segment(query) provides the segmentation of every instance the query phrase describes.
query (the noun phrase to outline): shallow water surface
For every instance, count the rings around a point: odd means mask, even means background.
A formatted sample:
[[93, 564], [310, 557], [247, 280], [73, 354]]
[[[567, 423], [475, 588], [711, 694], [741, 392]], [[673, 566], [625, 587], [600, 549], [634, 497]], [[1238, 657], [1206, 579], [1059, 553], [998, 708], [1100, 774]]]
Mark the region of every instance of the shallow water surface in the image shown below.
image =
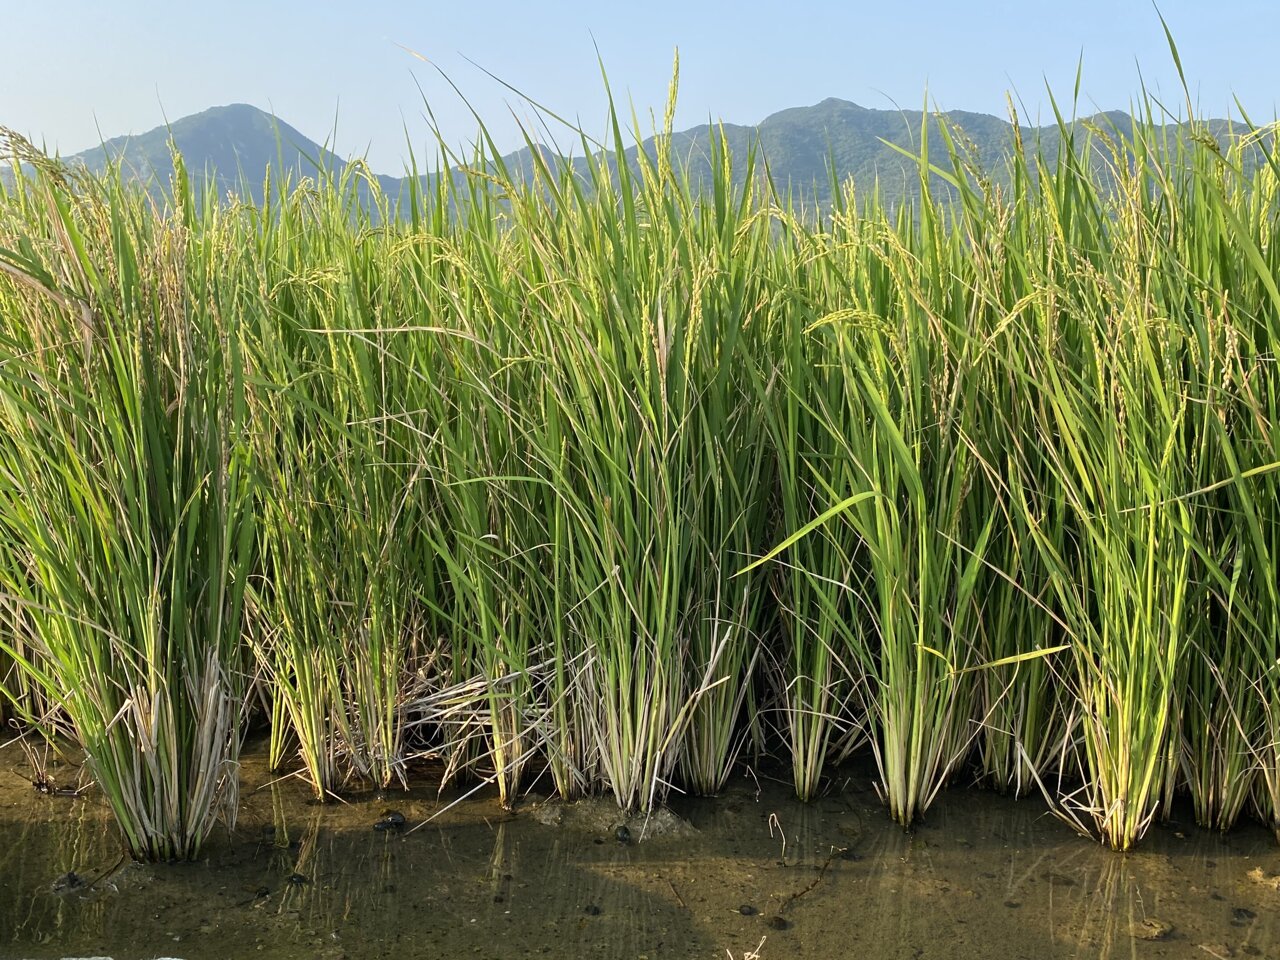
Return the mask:
[[[259, 756], [246, 758], [238, 826], [219, 835], [198, 864], [144, 865], [121, 862], [119, 840], [105, 807], [91, 791], [82, 799], [42, 796], [20, 777], [30, 773], [19, 751], [0, 749], [0, 958], [114, 957], [127, 958], [496, 958], [551, 957], [658, 958], [904, 958], [1280, 958], [1280, 849], [1267, 831], [1247, 825], [1222, 838], [1179, 823], [1158, 827], [1136, 853], [1123, 858], [1077, 836], [1034, 800], [1016, 801], [969, 789], [946, 792], [912, 835], [894, 827], [877, 801], [867, 770], [852, 769], [817, 803], [797, 804], [784, 784], [744, 775], [715, 800], [676, 799], [669, 814], [626, 823], [630, 842], [618, 840], [621, 817], [608, 799], [565, 805], [529, 798], [512, 814], [484, 791], [443, 811], [454, 795], [424, 789], [318, 807], [295, 778], [272, 784]], [[405, 828], [373, 829], [390, 810], [406, 816]]]

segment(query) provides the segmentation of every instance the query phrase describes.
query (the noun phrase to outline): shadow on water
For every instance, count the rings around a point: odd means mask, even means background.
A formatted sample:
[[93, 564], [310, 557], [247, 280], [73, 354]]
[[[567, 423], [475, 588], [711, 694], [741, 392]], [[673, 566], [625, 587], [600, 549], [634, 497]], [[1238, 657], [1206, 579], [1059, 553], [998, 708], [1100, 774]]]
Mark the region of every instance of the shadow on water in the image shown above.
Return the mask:
[[795, 803], [785, 785], [738, 780], [718, 800], [675, 800], [673, 816], [632, 824], [632, 843], [615, 838], [619, 816], [606, 799], [569, 806], [527, 802], [512, 816], [488, 796], [464, 801], [418, 831], [372, 828], [393, 808], [414, 825], [443, 805], [431, 790], [315, 807], [295, 780], [254, 789], [268, 780], [259, 760], [247, 761], [239, 822], [234, 835], [218, 837], [200, 863], [151, 866], [119, 862], [119, 841], [98, 800], [43, 797], [8, 772], [22, 769], [19, 755], [0, 750], [0, 959], [75, 956], [217, 958], [246, 956], [340, 958], [507, 957], [737, 958], [757, 949], [762, 960], [789, 958], [1088, 958], [1280, 956], [1280, 893], [1249, 875], [1280, 875], [1280, 854], [1268, 832], [1244, 827], [1223, 838], [1177, 825], [1157, 829], [1138, 853], [1122, 858], [1075, 836], [1036, 800], [1015, 801], [975, 791], [945, 793], [922, 826], [909, 835], [889, 823], [869, 786], [867, 771], [855, 769], [840, 791], [808, 805]]
[[[660, 839], [625, 846], [612, 838], [614, 815], [598, 830], [559, 828], [506, 812], [491, 798], [469, 800], [417, 831], [372, 829], [392, 808], [413, 825], [443, 806], [432, 790], [325, 806], [310, 805], [296, 780], [253, 790], [266, 776], [250, 762], [236, 831], [213, 842], [203, 862], [154, 866], [120, 862], [120, 843], [104, 807], [93, 799], [44, 798], [7, 773], [0, 789], [0, 958], [77, 956], [223, 958], [230, 956], [348, 958], [381, 957], [636, 957], [636, 944], [651, 944], [651, 956], [723, 956], [723, 945], [679, 908], [671, 886], [662, 882], [662, 865], [678, 855], [671, 841]], [[20, 770], [19, 757], [0, 753], [0, 771]]]

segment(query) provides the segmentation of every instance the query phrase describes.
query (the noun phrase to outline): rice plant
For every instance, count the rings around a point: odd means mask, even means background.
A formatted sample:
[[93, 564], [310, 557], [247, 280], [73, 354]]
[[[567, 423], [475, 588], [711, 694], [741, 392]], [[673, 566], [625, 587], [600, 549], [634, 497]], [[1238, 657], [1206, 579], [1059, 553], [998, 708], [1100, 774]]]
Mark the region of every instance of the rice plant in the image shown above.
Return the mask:
[[[782, 530], [791, 535], [763, 559], [782, 558], [772, 580], [780, 622], [776, 669], [778, 698], [797, 796], [806, 800], [817, 795], [827, 762], [858, 747], [866, 733], [868, 701], [866, 666], [872, 656], [862, 590], [863, 564], [856, 535], [844, 511], [848, 503], [825, 481], [840, 449], [840, 433], [828, 423], [843, 411], [843, 375], [839, 367], [823, 358], [817, 342], [806, 330], [817, 319], [792, 297], [779, 297], [776, 309], [781, 315], [800, 314], [774, 326], [778, 340], [776, 358], [767, 356], [755, 378], [776, 471], [776, 498]], [[796, 245], [804, 249], [802, 231]], [[759, 560], [743, 569], [760, 566]]]
[[[1211, 651], [1213, 667], [1201, 666], [1203, 680], [1191, 690], [1212, 706], [1189, 714], [1203, 719], [1209, 750], [1191, 751], [1188, 774], [1200, 819], [1224, 829], [1230, 826], [1250, 784], [1257, 814], [1280, 837], [1280, 594], [1275, 571], [1280, 549], [1280, 414], [1277, 349], [1280, 338], [1280, 263], [1275, 242], [1280, 174], [1274, 136], [1258, 130], [1228, 153], [1229, 164], [1210, 163], [1211, 172], [1199, 171], [1196, 194], [1213, 216], [1204, 216], [1203, 240], [1190, 252], [1199, 274], [1211, 276], [1216, 296], [1204, 302], [1205, 329], [1219, 359], [1213, 382], [1213, 413], [1202, 420], [1220, 476], [1206, 493], [1220, 499], [1215, 550], [1204, 563], [1219, 608], [1222, 631]], [[1246, 148], [1263, 157], [1254, 174], [1245, 174]]]
[[[1105, 208], [1115, 221], [1107, 261], [1087, 255], [1053, 270], [1041, 308], [1043, 330], [1032, 331], [1016, 357], [1019, 373], [1040, 386], [1029, 407], [1038, 421], [1037, 455], [1051, 464], [1051, 477], [1022, 500], [1024, 526], [1033, 531], [1072, 645], [1075, 667], [1074, 692], [1080, 713], [1085, 781], [1080, 793], [1063, 798], [1063, 803], [1118, 850], [1128, 849], [1144, 832], [1175, 785], [1179, 708], [1194, 631], [1189, 611], [1196, 595], [1196, 559], [1203, 551], [1197, 539], [1203, 503], [1191, 496], [1201, 485], [1204, 464], [1199, 421], [1206, 407], [1194, 391], [1199, 381], [1188, 346], [1193, 330], [1171, 323], [1161, 290], [1148, 271], [1155, 251], [1172, 249], [1173, 220], [1157, 207], [1176, 159], [1144, 139], [1152, 129], [1139, 127], [1134, 142], [1100, 135], [1110, 155], [1114, 191], [1105, 197], [1077, 171], [1057, 172], [1070, 202]], [[1042, 522], [1050, 496], [1063, 499], [1073, 540], [1053, 539]], [[1060, 214], [1046, 225], [1062, 233], [1068, 222]]]
[[8, 602], [21, 611], [22, 647], [4, 637], [7, 652], [65, 715], [135, 857], [151, 859], [194, 858], [222, 813], [234, 820], [244, 681], [240, 640], [245, 577], [252, 554], [253, 523], [239, 317], [241, 288], [218, 274], [216, 262], [226, 238], [213, 231], [197, 239], [192, 197], [179, 163], [175, 210], [157, 212], [113, 177], [72, 187], [56, 168], [32, 155], [40, 170], [31, 201], [16, 236], [12, 220], [4, 225], [0, 391], [4, 439], [0, 447], [0, 575]]
[[[549, 619], [556, 692], [550, 749], [559, 782], [598, 777], [624, 808], [649, 807], [663, 797], [681, 766], [693, 790], [714, 793], [725, 780], [740, 738], [738, 721], [750, 688], [756, 616], [761, 604], [749, 581], [730, 582], [734, 560], [752, 551], [763, 516], [753, 394], [743, 383], [745, 350], [758, 341], [759, 304], [752, 295], [753, 267], [767, 250], [769, 223], [750, 220], [750, 195], [730, 189], [729, 170], [721, 167], [714, 196], [702, 202], [675, 168], [661, 136], [654, 156], [641, 152], [631, 161], [615, 117], [611, 151], [590, 157], [585, 178], [541, 166], [532, 183], [517, 183], [494, 157], [489, 158], [509, 200], [512, 234], [492, 246], [510, 257], [507, 276], [485, 275], [485, 307], [504, 309], [485, 336], [506, 373], [487, 382], [505, 386], [497, 414], [521, 432], [502, 441], [524, 450], [510, 464], [522, 476], [512, 507], [540, 520], [541, 547], [524, 538], [540, 574], [531, 584], [544, 598], [536, 610]], [[570, 758], [584, 774], [574, 778], [564, 765]], [[489, 485], [514, 482], [510, 472]]]
[[[313, 194], [301, 188], [289, 196], [263, 230], [262, 286], [269, 291], [256, 316], [249, 354], [262, 559], [254, 590], [253, 647], [270, 680], [274, 716], [273, 761], [279, 765], [286, 741], [295, 742], [318, 798], [329, 797], [353, 777], [381, 788], [404, 780], [406, 754], [401, 699], [416, 653], [425, 641], [426, 609], [434, 594], [434, 563], [427, 557], [420, 528], [425, 507], [432, 502], [423, 477], [417, 424], [408, 413], [415, 377], [406, 365], [402, 324], [390, 318], [381, 277], [397, 261], [371, 237], [367, 218], [351, 219], [350, 198], [358, 181], [353, 170], [339, 180], [323, 179]], [[304, 251], [301, 270], [286, 265]]]

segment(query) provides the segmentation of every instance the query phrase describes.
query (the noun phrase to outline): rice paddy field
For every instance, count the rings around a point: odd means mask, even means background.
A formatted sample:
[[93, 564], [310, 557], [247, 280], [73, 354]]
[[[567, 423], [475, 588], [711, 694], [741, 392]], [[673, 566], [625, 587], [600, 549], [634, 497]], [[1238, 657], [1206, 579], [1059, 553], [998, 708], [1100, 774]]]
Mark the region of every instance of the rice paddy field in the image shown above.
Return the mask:
[[[763, 157], [734, 157], [711, 135], [712, 181], [691, 184], [660, 134], [655, 151], [624, 155], [639, 134], [615, 120], [607, 143], [581, 139], [585, 168], [553, 163], [537, 149], [531, 176], [507, 170], [484, 135], [472, 157], [442, 156], [457, 173], [387, 198], [361, 168], [272, 185], [262, 206], [215, 197], [179, 166], [163, 202], [114, 174], [88, 178], [7, 141], [33, 174], [0, 193], [0, 691], [24, 760], [11, 766], [47, 794], [79, 790], [108, 813], [126, 854], [139, 861], [207, 859], [247, 808], [241, 750], [323, 806], [425, 788], [518, 812], [530, 797], [606, 800], [618, 818], [648, 816], [761, 779], [836, 819], [850, 761], [866, 772], [859, 803], [905, 828], [956, 830], [976, 844], [983, 824], [929, 813], [971, 803], [947, 787], [984, 787], [1116, 851], [1140, 850], [1149, 834], [1248, 839], [1254, 917], [1274, 893], [1280, 825], [1280, 163], [1271, 129], [1250, 127], [1224, 145], [1197, 122], [1161, 127], [1148, 104], [1131, 133], [1063, 121], [1067, 149], [1055, 164], [1021, 144], [996, 180], [969, 164], [959, 137], [921, 143], [921, 201], [887, 211], [870, 184], [848, 184], [826, 212], [769, 186]], [[1101, 870], [1125, 890], [1126, 859]]]

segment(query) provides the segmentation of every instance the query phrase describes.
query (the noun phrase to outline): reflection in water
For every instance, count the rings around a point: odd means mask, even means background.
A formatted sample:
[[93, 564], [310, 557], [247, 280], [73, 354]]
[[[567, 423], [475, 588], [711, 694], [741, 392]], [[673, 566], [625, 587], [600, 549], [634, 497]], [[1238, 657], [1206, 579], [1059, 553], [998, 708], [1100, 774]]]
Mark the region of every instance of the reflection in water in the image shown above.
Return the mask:
[[6, 895], [11, 890], [36, 890], [38, 896], [16, 897], [10, 903], [11, 914], [5, 917], [0, 906], [0, 931], [13, 930], [15, 938], [30, 937], [33, 943], [57, 938], [62, 931], [100, 927], [105, 914], [103, 899], [120, 888], [119, 870], [123, 867], [115, 828], [83, 799], [41, 797], [33, 791], [29, 807], [47, 809], [53, 816], [48, 824], [31, 819], [10, 820], [0, 811], [0, 880]]
[[[758, 948], [761, 960], [789, 958], [1133, 958], [1155, 956], [1280, 956], [1280, 893], [1249, 879], [1250, 869], [1280, 874], [1280, 855], [1267, 832], [1245, 828], [1223, 837], [1174, 826], [1156, 830], [1142, 851], [1122, 858], [1077, 837], [1035, 803], [964, 790], [946, 794], [911, 835], [891, 825], [859, 771], [836, 793], [804, 806], [793, 802], [785, 785], [737, 781], [716, 800], [680, 800], [673, 816], [631, 825], [631, 844], [616, 839], [620, 816], [607, 800], [566, 807], [525, 802], [513, 816], [491, 798], [467, 800], [415, 832], [397, 826], [393, 813], [416, 825], [445, 805], [433, 792], [355, 797], [348, 804], [312, 805], [293, 779], [254, 789], [268, 774], [249, 759], [237, 830], [214, 843], [201, 863], [151, 866], [120, 862], [120, 843], [100, 801], [41, 797], [17, 779], [0, 773], [0, 957], [116, 956], [373, 958], [417, 956], [667, 958], [741, 956]], [[20, 765], [17, 754], [0, 752], [0, 772]]]

